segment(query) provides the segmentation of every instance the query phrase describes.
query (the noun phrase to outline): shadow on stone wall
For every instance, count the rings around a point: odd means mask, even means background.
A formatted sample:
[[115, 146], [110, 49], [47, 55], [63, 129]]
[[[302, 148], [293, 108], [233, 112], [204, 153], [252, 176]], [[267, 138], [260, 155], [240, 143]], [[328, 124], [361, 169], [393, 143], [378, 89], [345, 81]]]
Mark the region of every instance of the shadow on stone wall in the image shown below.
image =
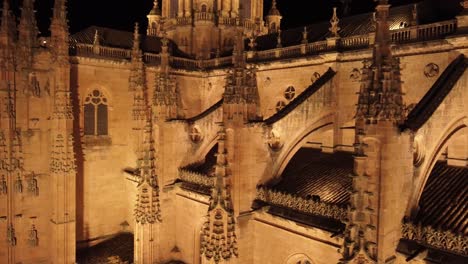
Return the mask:
[[134, 237], [132, 233], [120, 233], [106, 240], [95, 245], [90, 247], [77, 250], [77, 264], [100, 264], [105, 263], [118, 264], [122, 264], [133, 263], [134, 245]]

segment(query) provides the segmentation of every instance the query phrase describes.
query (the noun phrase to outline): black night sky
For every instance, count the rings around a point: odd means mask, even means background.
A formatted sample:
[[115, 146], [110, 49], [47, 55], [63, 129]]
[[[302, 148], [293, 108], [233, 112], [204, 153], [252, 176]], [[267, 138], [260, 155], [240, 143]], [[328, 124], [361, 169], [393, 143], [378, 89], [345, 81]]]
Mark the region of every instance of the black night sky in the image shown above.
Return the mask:
[[[146, 27], [146, 16], [152, 6], [153, 0], [68, 0], [68, 6], [70, 26], [70, 31], [73, 33], [83, 29], [91, 25], [96, 25], [131, 31], [135, 22], [138, 22]], [[338, 7], [340, 14], [342, 11], [342, 0], [277, 0], [278, 7], [283, 16], [283, 29], [301, 26], [318, 21], [328, 20], [331, 16], [333, 6]], [[47, 35], [54, 0], [36, 0], [37, 17], [40, 29], [43, 34]], [[350, 7], [350, 15], [355, 14], [373, 11], [375, 6], [375, 0], [352, 0]], [[398, 5], [416, 2], [418, 0], [390, 0], [391, 5]], [[18, 14], [22, 0], [9, 0], [14, 9], [16, 14]], [[269, 9], [271, 4], [271, 0], [265, 0], [265, 14]]]

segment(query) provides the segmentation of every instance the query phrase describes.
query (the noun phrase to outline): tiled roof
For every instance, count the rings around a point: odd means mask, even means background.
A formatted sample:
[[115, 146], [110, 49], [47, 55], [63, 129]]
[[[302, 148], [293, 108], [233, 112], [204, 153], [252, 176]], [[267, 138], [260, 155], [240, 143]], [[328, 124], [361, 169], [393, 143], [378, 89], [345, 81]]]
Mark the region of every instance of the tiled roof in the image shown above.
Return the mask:
[[[100, 43], [103, 46], [113, 47], [117, 48], [128, 49], [132, 49], [133, 45], [133, 32], [122, 31], [109, 28], [95, 26], [91, 26], [83, 30], [74, 34], [70, 38], [72, 43], [93, 44], [96, 31], [98, 31]], [[161, 38], [152, 36], [147, 36], [143, 34], [140, 34], [141, 42], [141, 48], [143, 52], [156, 53], [160, 53], [162, 44], [161, 42]], [[187, 56], [178, 50], [176, 45], [171, 41], [169, 43], [169, 48], [173, 50], [172, 54], [179, 56]]]
[[[460, 13], [461, 8], [459, 4], [460, 0], [423, 0], [418, 5], [418, 19], [420, 24], [426, 24], [444, 20], [453, 19], [456, 15]], [[367, 34], [375, 31], [372, 12], [363, 14], [340, 18], [340, 28], [339, 35], [342, 37]], [[405, 24], [409, 25], [412, 17], [413, 4], [410, 4], [391, 8], [390, 11], [389, 25], [391, 29], [398, 29], [401, 25]], [[323, 22], [307, 25], [308, 38], [308, 42], [312, 42], [324, 40], [329, 36], [329, 32], [330, 22], [325, 21]], [[304, 27], [282, 30], [281, 34], [282, 46], [291, 46], [300, 44], [302, 40], [302, 34]], [[277, 33], [267, 35], [258, 37], [256, 41], [258, 50], [264, 50], [276, 48], [277, 43]]]
[[402, 239], [399, 243], [396, 250], [400, 253], [405, 255], [410, 258], [414, 259], [415, 254], [419, 253], [423, 250], [427, 250], [427, 254], [425, 258], [424, 256], [425, 263], [450, 264], [455, 264], [468, 263], [468, 256], [462, 256], [448, 252], [447, 252], [433, 248], [422, 246], [418, 243], [414, 241], [406, 240]]
[[446, 97], [463, 74], [467, 66], [467, 60], [463, 54], [461, 54], [447, 67], [434, 84], [408, 115], [407, 120], [400, 126], [401, 130], [410, 129], [413, 131], [417, 131], [429, 119]]
[[428, 179], [419, 202], [420, 210], [414, 222], [420, 223], [424, 226], [431, 226], [438, 229], [449, 230], [455, 233], [466, 235], [468, 234], [468, 167], [458, 167], [448, 166], [446, 162], [437, 162]]
[[301, 148], [294, 156], [285, 169], [279, 182], [269, 188], [303, 197], [312, 196], [316, 195], [320, 197], [320, 201], [337, 205], [344, 206], [349, 202], [350, 197], [348, 191], [351, 188], [352, 180], [349, 176], [353, 170], [353, 158], [351, 153], [344, 152], [328, 153], [324, 153], [319, 150], [307, 148]]
[[322, 76], [311, 85], [307, 88], [298, 96], [292, 101], [282, 109], [264, 121], [267, 125], [272, 124], [279, 120], [285, 116], [306, 100], [321, 88], [329, 81], [335, 76], [336, 72], [329, 68]]

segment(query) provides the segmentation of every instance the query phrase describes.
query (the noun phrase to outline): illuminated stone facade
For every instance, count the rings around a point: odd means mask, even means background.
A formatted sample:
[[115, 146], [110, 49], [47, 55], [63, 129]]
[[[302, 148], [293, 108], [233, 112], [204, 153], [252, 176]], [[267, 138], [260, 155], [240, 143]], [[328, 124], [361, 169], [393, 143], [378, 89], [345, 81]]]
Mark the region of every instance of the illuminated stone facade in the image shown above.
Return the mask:
[[[433, 168], [442, 161], [466, 174], [468, 162], [468, 96], [466, 68], [468, 5], [466, 0], [452, 19], [420, 24], [419, 6], [390, 8], [386, 0], [378, 1], [376, 12], [362, 19], [338, 17], [336, 10], [330, 10], [330, 23], [281, 32], [281, 2], [274, 1], [270, 11], [264, 17], [262, 0], [165, 0], [155, 3], [148, 16], [149, 25], [143, 37], [137, 24], [133, 33], [93, 27], [69, 36], [65, 0], [55, 0], [50, 38], [38, 38], [32, 0], [25, 0], [18, 26], [5, 0], [0, 27], [0, 263], [76, 263], [76, 249], [89, 247], [123, 232], [134, 233], [134, 263], [268, 263], [277, 264], [385, 263], [430, 263], [434, 255], [458, 260], [467, 258], [466, 223], [454, 225], [467, 208], [449, 213], [438, 220], [448, 225], [430, 227], [423, 220], [411, 222], [429, 209], [420, 206]], [[320, 192], [288, 192], [288, 184], [295, 185], [294, 178], [280, 189], [299, 149], [316, 149], [327, 159], [337, 153], [353, 153], [353, 164], [346, 173], [349, 185], [330, 185], [332, 174], [317, 186]], [[345, 207], [331, 200], [334, 193], [346, 196]], [[368, 33], [350, 29], [363, 22], [368, 23]], [[447, 201], [447, 208], [456, 208], [448, 204], [467, 200], [462, 198]], [[120, 263], [120, 257], [111, 256], [108, 263]]]

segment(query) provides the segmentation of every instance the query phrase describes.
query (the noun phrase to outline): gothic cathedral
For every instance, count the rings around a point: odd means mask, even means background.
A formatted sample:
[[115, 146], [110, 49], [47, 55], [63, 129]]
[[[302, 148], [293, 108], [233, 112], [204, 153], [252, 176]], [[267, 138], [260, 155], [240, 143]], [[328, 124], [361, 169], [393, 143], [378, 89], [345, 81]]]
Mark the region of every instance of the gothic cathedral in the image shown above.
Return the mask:
[[39, 36], [33, 0], [23, 0], [19, 19], [13, 16], [9, 0], [3, 0], [0, 29], [0, 263], [11, 264], [133, 263], [140, 264], [327, 264], [468, 263], [468, 77], [466, 73], [468, 45], [468, 0], [422, 0], [417, 3], [391, 7], [389, 0], [376, 0], [375, 12], [348, 16], [334, 8], [328, 12], [331, 20], [282, 31], [282, 9], [288, 2], [273, 0], [264, 10], [264, 0], [155, 0], [145, 30], [136, 23], [134, 33], [94, 25], [71, 35], [68, 28], [66, 0], [55, 0], [49, 36]]

